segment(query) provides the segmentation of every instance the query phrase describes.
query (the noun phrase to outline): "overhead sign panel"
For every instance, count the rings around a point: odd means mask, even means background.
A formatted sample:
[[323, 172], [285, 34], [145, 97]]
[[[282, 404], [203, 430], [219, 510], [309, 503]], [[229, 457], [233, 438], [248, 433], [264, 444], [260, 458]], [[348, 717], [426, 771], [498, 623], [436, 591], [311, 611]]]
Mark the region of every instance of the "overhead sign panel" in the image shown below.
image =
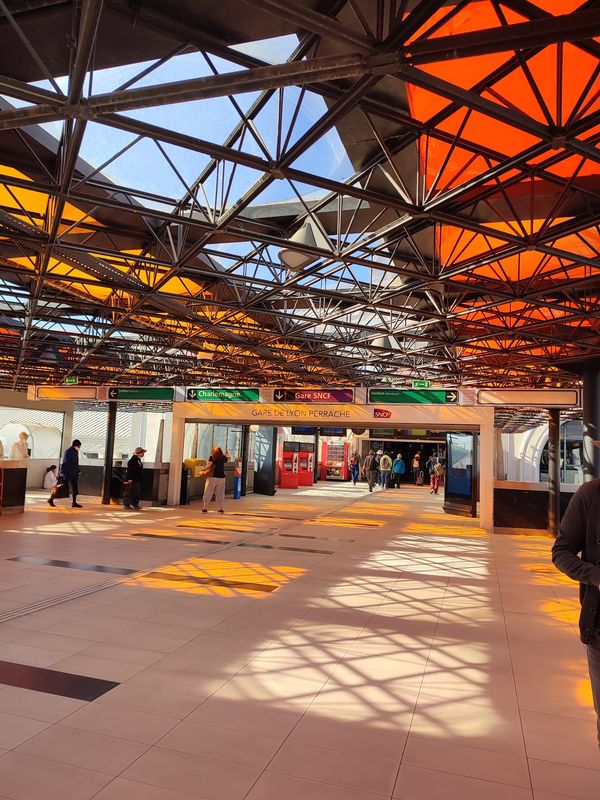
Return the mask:
[[175, 391], [173, 387], [118, 387], [110, 386], [108, 387], [103, 387], [103, 393], [107, 400], [118, 401], [173, 401]]
[[59, 386], [42, 385], [38, 386], [28, 386], [28, 400], [58, 400], [62, 399], [73, 400], [94, 400], [98, 399], [98, 391], [100, 387], [94, 386], [80, 386], [82, 385], [69, 386], [63, 385]]
[[354, 402], [354, 389], [290, 389], [278, 388], [274, 390], [273, 397], [276, 402], [329, 404], [336, 403], [350, 403]]
[[421, 380], [417, 379], [412, 381], [412, 388], [415, 389], [425, 389], [429, 388], [431, 384], [429, 380]]
[[401, 404], [431, 404], [435, 405], [446, 404], [458, 404], [459, 400], [459, 393], [457, 390], [431, 389], [424, 389], [420, 390], [416, 389], [373, 388], [369, 389], [368, 398], [368, 403]]
[[482, 405], [550, 408], [555, 407], [573, 408], [579, 406], [579, 392], [575, 389], [562, 390], [558, 389], [522, 389], [480, 389], [477, 394], [477, 404]]
[[188, 401], [209, 402], [259, 402], [259, 388], [238, 388], [188, 387], [186, 391], [186, 398]]

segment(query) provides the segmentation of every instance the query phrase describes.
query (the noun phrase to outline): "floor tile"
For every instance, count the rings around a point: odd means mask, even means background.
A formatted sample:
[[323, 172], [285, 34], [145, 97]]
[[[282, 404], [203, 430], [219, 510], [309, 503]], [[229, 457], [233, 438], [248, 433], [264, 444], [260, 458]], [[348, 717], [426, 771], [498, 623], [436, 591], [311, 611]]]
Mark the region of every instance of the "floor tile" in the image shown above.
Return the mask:
[[12, 686], [6, 686], [0, 693], [0, 711], [9, 714], [14, 714], [32, 719], [50, 723], [55, 723], [87, 704], [84, 701]]
[[119, 738], [150, 745], [155, 743], [178, 723], [173, 718], [95, 703], [90, 703], [62, 721], [63, 726], [96, 733], [115, 736]]
[[45, 759], [116, 776], [144, 752], [148, 746], [112, 736], [107, 736], [57, 725], [54, 726], [30, 739], [19, 748], [19, 752]]
[[127, 683], [117, 687], [100, 698], [95, 702], [112, 706], [131, 709], [181, 720], [199, 706], [198, 698], [168, 691], [153, 689], [142, 686], [135, 686]]
[[133, 780], [213, 800], [239, 800], [244, 797], [259, 776], [261, 771], [257, 769], [156, 747], [143, 755], [130, 767], [123, 772], [122, 777]]
[[446, 772], [528, 788], [530, 784], [526, 758], [518, 756], [458, 745], [453, 743], [432, 740], [411, 735], [408, 740], [402, 763], [429, 769], [433, 763], [442, 772]]
[[246, 800], [289, 800], [381, 800], [382, 796], [343, 786], [322, 783], [267, 771], [259, 779], [245, 799]]
[[315, 747], [288, 741], [279, 751], [269, 766], [269, 771], [281, 773], [320, 782], [339, 785], [377, 794], [389, 795], [392, 791], [400, 758], [394, 764], [325, 748]]
[[68, 800], [90, 800], [111, 780], [108, 775], [31, 756], [15, 751], [0, 757], [0, 781], [1, 791], [12, 800]]
[[16, 715], [4, 713], [0, 713], [0, 748], [4, 750], [10, 750], [17, 747], [48, 727], [48, 723]]
[[234, 731], [185, 721], [180, 723], [162, 738], [160, 747], [251, 767], [265, 768], [281, 744], [283, 740]]
[[93, 800], [197, 800], [197, 796], [182, 793], [146, 784], [120, 778], [116, 778], [95, 796]]
[[201, 704], [189, 715], [188, 721], [254, 735], [282, 739], [287, 736], [302, 716], [301, 710], [276, 710], [264, 705], [250, 705], [239, 702], [233, 702], [213, 696]]
[[398, 800], [532, 800], [532, 794], [530, 789], [463, 776], [405, 765], [402, 764], [392, 797]]
[[532, 783], [534, 791], [545, 791], [571, 796], [580, 800], [595, 800], [599, 797], [600, 777], [600, 752], [598, 758], [598, 770], [583, 769], [578, 767], [533, 759], [529, 760]]

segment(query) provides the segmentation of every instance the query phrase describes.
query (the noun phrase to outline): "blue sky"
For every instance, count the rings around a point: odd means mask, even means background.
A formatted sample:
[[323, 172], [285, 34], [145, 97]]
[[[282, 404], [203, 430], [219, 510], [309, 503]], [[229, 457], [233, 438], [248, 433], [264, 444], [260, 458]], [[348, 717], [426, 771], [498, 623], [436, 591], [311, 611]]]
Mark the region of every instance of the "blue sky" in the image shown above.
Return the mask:
[[[87, 126], [81, 149], [81, 157], [94, 167], [101, 166], [122, 148], [132, 145], [127, 151], [105, 168], [104, 173], [116, 182], [126, 186], [177, 199], [186, 193], [185, 185], [193, 182], [209, 161], [209, 157], [169, 145], [163, 145], [164, 155], [153, 141], [143, 139], [133, 145], [136, 136], [91, 121]], [[165, 128], [221, 144], [241, 119], [228, 97], [222, 97], [129, 112], [125, 115]], [[337, 132], [333, 129], [293, 165], [341, 181], [350, 176], [353, 170]], [[173, 82], [212, 74], [211, 68], [201, 53], [195, 52], [171, 59], [134, 84], [132, 88]], [[297, 45], [297, 38], [293, 35], [241, 45], [236, 48], [273, 63], [284, 63]], [[97, 71], [92, 76], [91, 95], [114, 91], [154, 62], [148, 62]], [[291, 146], [327, 111], [323, 98], [306, 90], [290, 140]], [[273, 159], [276, 153], [277, 125], [279, 99], [276, 93], [254, 121], [259, 134]], [[231, 204], [259, 178], [260, 172], [237, 166], [226, 205]], [[206, 183], [205, 190], [211, 203], [216, 196], [222, 200], [232, 174], [233, 166], [227, 163], [217, 178], [216, 172]], [[272, 183], [255, 202], [262, 203], [295, 198], [293, 190], [285, 180]], [[289, 87], [284, 90], [283, 116], [285, 136], [301, 94], [299, 87]], [[265, 157], [251, 134], [246, 133], [242, 146], [243, 151]], [[211, 56], [211, 61], [219, 73], [239, 70], [239, 65]], [[245, 113], [259, 95], [245, 92], [234, 99]], [[60, 135], [61, 123], [49, 123], [42, 126], [56, 138]], [[299, 191], [310, 197], [322, 197], [322, 190], [303, 187]], [[56, 82], [65, 90], [68, 82], [63, 77]], [[168, 159], [172, 161], [181, 177], [169, 166]], [[46, 80], [35, 84], [50, 89]], [[86, 81], [86, 93], [91, 88]]]

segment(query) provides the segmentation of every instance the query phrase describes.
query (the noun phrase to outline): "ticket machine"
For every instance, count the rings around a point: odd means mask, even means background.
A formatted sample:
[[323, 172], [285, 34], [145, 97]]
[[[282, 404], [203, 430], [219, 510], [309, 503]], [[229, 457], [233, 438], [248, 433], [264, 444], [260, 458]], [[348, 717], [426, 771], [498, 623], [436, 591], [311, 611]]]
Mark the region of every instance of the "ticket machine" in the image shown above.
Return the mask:
[[330, 480], [345, 481], [349, 480], [349, 444], [345, 442], [338, 444], [323, 442], [322, 447], [321, 480]]
[[298, 482], [300, 486], [312, 486], [314, 482], [314, 468], [315, 446], [314, 442], [308, 443], [301, 441], [299, 453], [299, 465]]
[[300, 442], [289, 442], [285, 441], [283, 445], [282, 462], [281, 460], [280, 471], [279, 486], [282, 488], [298, 488], [299, 484], [299, 458]]

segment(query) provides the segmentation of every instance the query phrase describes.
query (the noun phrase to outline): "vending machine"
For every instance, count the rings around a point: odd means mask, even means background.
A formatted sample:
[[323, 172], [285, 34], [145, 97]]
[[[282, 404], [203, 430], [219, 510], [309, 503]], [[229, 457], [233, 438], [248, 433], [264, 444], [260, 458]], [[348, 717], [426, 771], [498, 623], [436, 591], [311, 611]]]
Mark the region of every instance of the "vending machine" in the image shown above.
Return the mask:
[[282, 460], [280, 466], [279, 486], [282, 488], [298, 488], [299, 484], [299, 456], [300, 442], [286, 442], [283, 443]]
[[349, 444], [346, 442], [338, 444], [331, 444], [323, 441], [322, 450], [321, 475], [321, 480], [332, 480], [345, 481], [349, 480]]
[[299, 459], [299, 473], [298, 482], [300, 486], [312, 486], [314, 482], [314, 471], [315, 443], [310, 443], [300, 442]]

